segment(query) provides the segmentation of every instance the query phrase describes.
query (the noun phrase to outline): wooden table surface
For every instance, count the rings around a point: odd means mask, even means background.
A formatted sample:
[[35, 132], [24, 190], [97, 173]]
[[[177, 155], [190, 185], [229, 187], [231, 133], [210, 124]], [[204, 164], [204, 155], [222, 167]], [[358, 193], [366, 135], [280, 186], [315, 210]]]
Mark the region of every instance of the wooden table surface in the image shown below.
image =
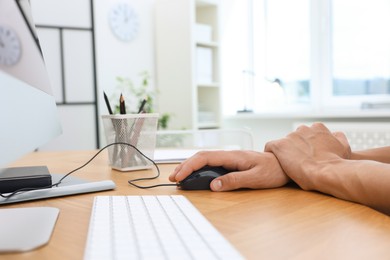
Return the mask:
[[[139, 177], [150, 176], [155, 173], [150, 170], [131, 172], [121, 172], [113, 170], [108, 166], [108, 155], [103, 152], [86, 167], [73, 175], [90, 180], [102, 180], [111, 179], [118, 185], [115, 190], [19, 203], [1, 206], [3, 208], [45, 206], [56, 207], [61, 210], [50, 243], [31, 252], [0, 255], [0, 259], [82, 259], [84, 252], [93, 198], [97, 195], [143, 195], [152, 194], [156, 195], [175, 194], [185, 195], [199, 210], [241, 253], [247, 259], [390, 259], [390, 217], [367, 207], [334, 198], [320, 193], [304, 191], [293, 185], [277, 189], [261, 190], [243, 190], [231, 192], [182, 191], [174, 187], [160, 187], [146, 190], [138, 189], [128, 185], [127, 180]], [[66, 173], [78, 167], [91, 158], [95, 151], [68, 151], [66, 152], [36, 152], [26, 156], [14, 164], [18, 166], [47, 165], [51, 173]], [[168, 183], [167, 177], [176, 165], [160, 165], [161, 178], [151, 181], [146, 184]]]

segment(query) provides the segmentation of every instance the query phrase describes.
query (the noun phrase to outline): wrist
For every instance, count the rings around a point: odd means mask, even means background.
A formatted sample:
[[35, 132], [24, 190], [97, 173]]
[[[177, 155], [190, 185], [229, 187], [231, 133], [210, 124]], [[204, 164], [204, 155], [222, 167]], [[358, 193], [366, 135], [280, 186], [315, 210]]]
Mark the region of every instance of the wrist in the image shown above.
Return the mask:
[[319, 177], [316, 183], [316, 190], [321, 192], [326, 193], [339, 198], [352, 201], [356, 201], [357, 194], [355, 194], [359, 189], [355, 188], [359, 186], [355, 181], [359, 182], [359, 178], [356, 178], [357, 173], [364, 167], [364, 163], [362, 164], [363, 161], [359, 160], [343, 159], [338, 159], [327, 162], [320, 172]]
[[288, 183], [292, 181], [292, 179], [286, 174], [277, 158], [273, 153], [269, 152], [265, 152], [261, 153], [263, 154], [267, 157], [268, 157], [270, 163], [269, 167], [271, 168], [275, 175], [283, 176], [285, 179], [285, 183]]
[[356, 151], [351, 154], [351, 159], [354, 160], [371, 160], [380, 162], [385, 163], [390, 163], [389, 152], [390, 154], [390, 147], [381, 147], [379, 148], [375, 148], [366, 150]]
[[328, 164], [322, 169], [317, 183], [316, 190], [333, 196], [338, 198], [363, 204], [386, 213], [386, 214], [390, 214], [390, 205], [388, 199], [390, 195], [389, 189], [388, 189], [390, 181], [389, 176], [390, 168], [390, 164], [369, 160], [352, 160], [340, 159]]
[[358, 151], [355, 151], [351, 153], [351, 155], [350, 159], [353, 160], [361, 160], [366, 158]]
[[335, 159], [319, 162], [319, 166], [316, 166], [316, 174], [312, 174], [313, 178], [312, 183], [314, 190], [320, 191], [325, 193], [329, 193], [333, 195], [333, 191], [338, 189], [339, 184], [340, 186], [341, 178], [346, 175], [339, 173], [345, 173], [349, 170], [349, 165], [351, 161], [346, 159], [340, 158], [335, 158]]

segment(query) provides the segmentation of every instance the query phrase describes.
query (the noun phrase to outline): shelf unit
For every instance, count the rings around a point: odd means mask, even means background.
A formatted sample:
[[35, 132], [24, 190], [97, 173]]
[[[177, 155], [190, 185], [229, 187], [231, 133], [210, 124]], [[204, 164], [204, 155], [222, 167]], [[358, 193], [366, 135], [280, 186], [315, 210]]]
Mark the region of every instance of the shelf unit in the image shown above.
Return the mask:
[[194, 129], [219, 128], [221, 124], [221, 98], [220, 75], [220, 51], [219, 28], [219, 14], [220, 10], [219, 1], [215, 0], [158, 0], [156, 4], [156, 76], [159, 92], [158, 101], [160, 113], [168, 113], [173, 115], [168, 128], [175, 129]]

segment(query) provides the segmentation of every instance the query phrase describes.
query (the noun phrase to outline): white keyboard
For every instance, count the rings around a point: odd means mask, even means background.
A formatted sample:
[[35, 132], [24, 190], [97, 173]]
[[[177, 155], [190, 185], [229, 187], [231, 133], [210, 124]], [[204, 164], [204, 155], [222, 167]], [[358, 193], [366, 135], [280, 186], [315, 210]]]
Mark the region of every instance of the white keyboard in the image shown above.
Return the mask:
[[178, 195], [170, 196], [164, 195], [156, 196], [96, 196], [92, 211], [86, 248], [84, 259], [91, 259], [217, 259], [244, 259], [232, 246], [184, 196]]

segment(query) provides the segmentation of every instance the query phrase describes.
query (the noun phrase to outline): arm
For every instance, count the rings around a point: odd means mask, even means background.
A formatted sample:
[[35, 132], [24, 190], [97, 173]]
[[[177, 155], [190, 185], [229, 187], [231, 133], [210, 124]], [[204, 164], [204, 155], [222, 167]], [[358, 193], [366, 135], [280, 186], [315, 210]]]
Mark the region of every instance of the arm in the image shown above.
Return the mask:
[[249, 188], [254, 189], [279, 187], [284, 185], [290, 180], [284, 173], [276, 157], [271, 153], [261, 153], [253, 151], [244, 151], [238, 150], [236, 151], [209, 151], [199, 152], [178, 166], [170, 176], [169, 179], [174, 182], [178, 182], [182, 180], [194, 171], [207, 165], [212, 166], [222, 166], [231, 172], [215, 179], [211, 182], [210, 187], [213, 191], [224, 191], [233, 190], [241, 188]]
[[265, 151], [274, 153], [286, 174], [302, 188], [306, 190], [315, 190], [332, 195], [339, 198], [363, 204], [369, 206], [386, 213], [390, 214], [390, 176], [390, 165], [375, 161], [369, 160], [364, 160], [365, 156], [377, 159], [384, 158], [384, 153], [376, 153], [371, 150], [367, 152], [359, 153], [351, 153], [347, 140], [343, 134], [333, 134], [322, 124], [315, 124], [311, 127], [302, 126], [285, 138], [267, 143]]
[[360, 203], [378, 210], [390, 215], [390, 165], [374, 161], [362, 160], [349, 160], [341, 159], [325, 166], [318, 176], [317, 180], [314, 184], [313, 189], [330, 194], [336, 197], [343, 199]]
[[356, 160], [372, 160], [385, 163], [390, 163], [390, 147], [381, 147], [383, 148], [378, 148], [360, 151], [358, 151], [352, 152], [351, 159]]

